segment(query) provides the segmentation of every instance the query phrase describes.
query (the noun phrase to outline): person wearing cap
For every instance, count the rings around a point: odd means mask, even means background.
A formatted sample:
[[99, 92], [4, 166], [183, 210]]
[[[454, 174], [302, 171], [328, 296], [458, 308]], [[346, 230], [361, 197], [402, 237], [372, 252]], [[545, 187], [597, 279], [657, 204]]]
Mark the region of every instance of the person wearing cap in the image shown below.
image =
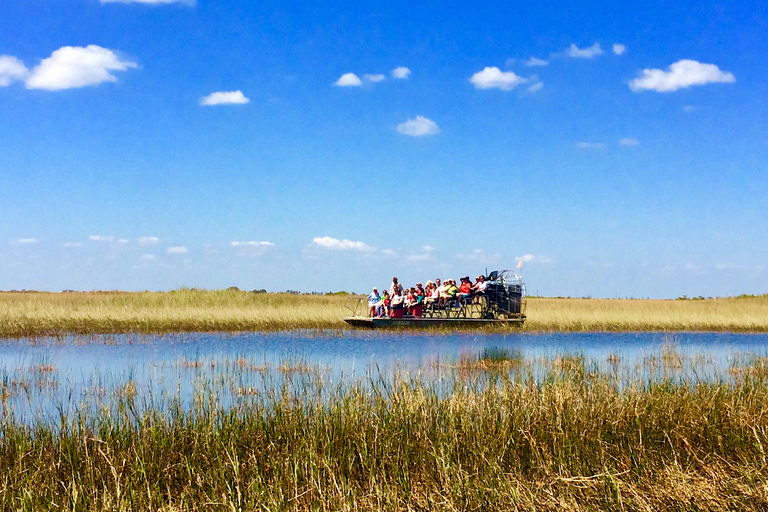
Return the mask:
[[373, 317], [377, 316], [377, 311], [381, 301], [381, 296], [380, 296], [376, 287], [374, 287], [371, 294], [368, 295], [369, 316]]
[[468, 276], [466, 276], [461, 278], [461, 283], [458, 290], [458, 296], [459, 300], [463, 299], [472, 295], [472, 285], [470, 280]]

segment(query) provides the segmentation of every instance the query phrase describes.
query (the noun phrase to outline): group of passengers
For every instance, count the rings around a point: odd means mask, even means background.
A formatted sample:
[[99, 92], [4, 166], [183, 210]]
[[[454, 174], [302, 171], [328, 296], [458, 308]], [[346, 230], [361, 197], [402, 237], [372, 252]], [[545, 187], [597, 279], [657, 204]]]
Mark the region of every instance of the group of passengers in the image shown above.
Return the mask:
[[399, 317], [406, 313], [421, 318], [424, 305], [441, 308], [453, 302], [465, 300], [478, 301], [481, 296], [485, 294], [487, 283], [484, 275], [478, 275], [473, 284], [468, 276], [462, 277], [458, 286], [454, 279], [447, 279], [443, 282], [438, 277], [434, 281], [427, 281], [425, 286], [419, 283], [409, 288], [404, 288], [399, 282], [397, 277], [393, 277], [389, 291], [385, 290], [380, 294], [375, 286], [368, 298], [369, 316], [374, 317]]

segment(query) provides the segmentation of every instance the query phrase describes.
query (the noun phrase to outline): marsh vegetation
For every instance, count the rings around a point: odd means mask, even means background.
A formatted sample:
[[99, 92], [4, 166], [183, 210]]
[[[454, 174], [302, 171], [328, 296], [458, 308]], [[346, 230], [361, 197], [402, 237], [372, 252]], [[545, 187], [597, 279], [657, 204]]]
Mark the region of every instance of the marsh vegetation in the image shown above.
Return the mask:
[[[236, 290], [210, 290], [181, 289], [169, 292], [82, 292], [66, 293], [8, 292], [0, 293], [0, 336], [13, 337], [68, 333], [111, 333], [130, 332], [145, 333], [285, 330], [290, 329], [348, 329], [342, 318], [351, 314], [358, 297], [346, 295], [298, 295], [283, 293], [253, 293]], [[699, 331], [768, 332], [768, 296], [698, 300], [656, 300], [528, 298], [527, 317], [524, 329], [534, 331]]]
[[[129, 378], [94, 378], [94, 385], [59, 393], [72, 384], [50, 361], [5, 371], [0, 384], [3, 409], [0, 424], [0, 507], [5, 510], [601, 510], [652, 511], [675, 510], [765, 510], [768, 506], [768, 482], [765, 448], [768, 444], [768, 375], [765, 358], [751, 356], [706, 379], [684, 377], [701, 359], [668, 346], [637, 365], [625, 365], [618, 355], [594, 362], [578, 355], [560, 354], [534, 360], [502, 348], [491, 348], [458, 358], [405, 371], [398, 367], [370, 368], [365, 376], [343, 379], [308, 361], [292, 360], [273, 365], [245, 358], [223, 360], [181, 360], [176, 367], [195, 381], [191, 398], [173, 390], [158, 390]], [[69, 396], [52, 410], [21, 418], [24, 402], [48, 396]]]

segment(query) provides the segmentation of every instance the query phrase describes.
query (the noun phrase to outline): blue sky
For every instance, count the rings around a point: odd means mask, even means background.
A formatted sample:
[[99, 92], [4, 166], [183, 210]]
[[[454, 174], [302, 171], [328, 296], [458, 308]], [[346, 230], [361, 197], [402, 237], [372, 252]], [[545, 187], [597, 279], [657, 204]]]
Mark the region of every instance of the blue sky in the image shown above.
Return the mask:
[[180, 286], [365, 291], [397, 274], [404, 283], [477, 274], [488, 268], [513, 268], [521, 258], [529, 292], [550, 295], [628, 297], [713, 296], [768, 292], [768, 65], [768, 7], [761, 3], [645, 2], [642, 7], [616, 2], [488, 2], [480, 6], [464, 2], [328, 2], [311, 6], [269, 1], [103, 2], [96, 0], [26, 0], [4, 3], [0, 19], [0, 289], [172, 289]]

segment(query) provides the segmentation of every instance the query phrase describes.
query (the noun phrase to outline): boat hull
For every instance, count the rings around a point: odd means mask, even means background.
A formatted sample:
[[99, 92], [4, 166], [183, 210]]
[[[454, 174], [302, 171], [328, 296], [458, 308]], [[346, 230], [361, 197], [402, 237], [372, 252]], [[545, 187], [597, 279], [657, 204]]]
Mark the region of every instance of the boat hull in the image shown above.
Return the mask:
[[505, 319], [456, 318], [380, 318], [358, 317], [345, 317], [344, 321], [354, 327], [363, 328], [417, 328], [440, 327], [448, 327], [452, 326], [459, 327], [498, 325], [515, 325], [519, 326], [523, 324], [526, 316], [522, 315], [520, 317]]

